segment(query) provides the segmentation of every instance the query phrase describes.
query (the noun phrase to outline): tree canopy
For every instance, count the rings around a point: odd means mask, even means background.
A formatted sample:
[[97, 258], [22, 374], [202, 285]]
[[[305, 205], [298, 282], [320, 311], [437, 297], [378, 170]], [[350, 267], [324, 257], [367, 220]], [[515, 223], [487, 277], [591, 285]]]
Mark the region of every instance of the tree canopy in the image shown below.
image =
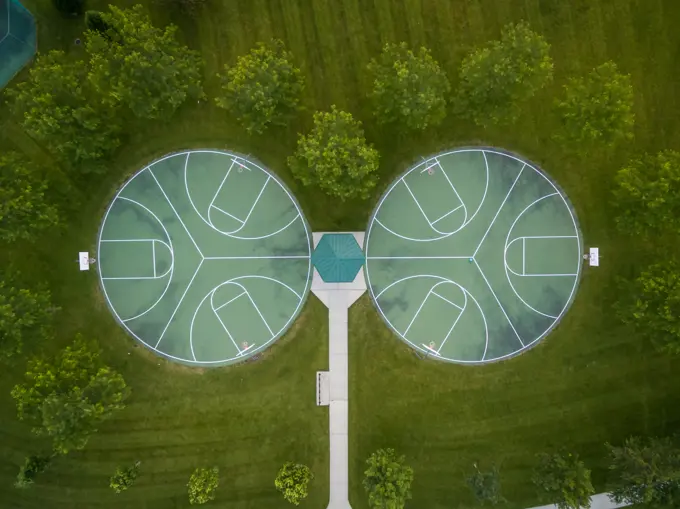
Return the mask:
[[133, 485], [137, 478], [141, 462], [137, 460], [134, 464], [127, 467], [118, 467], [115, 473], [110, 480], [110, 486], [114, 491], [116, 493], [120, 493], [127, 490]]
[[632, 139], [634, 122], [633, 103], [634, 93], [629, 75], [620, 74], [615, 63], [610, 61], [597, 67], [585, 78], [571, 78], [565, 87], [565, 97], [556, 102], [562, 123], [562, 132], [557, 136], [580, 149], [586, 150], [594, 145], [603, 145], [610, 146], [621, 140]]
[[648, 339], [662, 351], [672, 354], [680, 354], [680, 267], [675, 260], [670, 259], [661, 263], [652, 265], [645, 270], [635, 279], [629, 282], [623, 281], [620, 293], [621, 299], [617, 307], [618, 314], [624, 322], [633, 325], [641, 336]]
[[30, 69], [28, 79], [20, 82], [6, 91], [10, 101], [10, 107], [27, 133], [60, 158], [62, 162], [83, 172], [97, 171], [102, 168], [94, 162], [107, 156], [119, 145], [120, 121], [115, 108], [101, 103], [98, 93], [89, 85], [87, 65], [82, 61], [67, 58], [63, 51], [51, 51], [45, 55], [38, 56]]
[[614, 502], [661, 508], [668, 507], [677, 507], [680, 502], [680, 449], [676, 438], [649, 438], [631, 437], [625, 441], [621, 447], [615, 447], [607, 444], [610, 453], [611, 463], [610, 467], [611, 477], [608, 487], [610, 491], [610, 497]]
[[279, 471], [275, 481], [276, 488], [282, 493], [285, 500], [297, 506], [308, 494], [308, 484], [314, 477], [310, 469], [305, 465], [286, 462]]
[[25, 160], [15, 152], [8, 152], [0, 155], [0, 241], [11, 242], [21, 239], [26, 240], [34, 240], [37, 233], [59, 223], [57, 209], [47, 201], [45, 196], [48, 186], [46, 176], [39, 174], [35, 166]]
[[591, 482], [590, 472], [576, 454], [567, 453], [561, 454], [544, 454], [538, 455], [539, 463], [535, 469], [532, 481], [537, 488], [540, 496], [546, 501], [554, 504], [560, 509], [590, 508], [590, 498], [595, 492]]
[[199, 53], [178, 42], [175, 37], [177, 27], [173, 25], [160, 29], [153, 25], [140, 4], [128, 9], [120, 9], [111, 5], [110, 12], [101, 12], [101, 20], [111, 28], [103, 32], [89, 29], [86, 33], [86, 47], [90, 60], [89, 80], [95, 88], [103, 93], [104, 102], [114, 106], [120, 103], [126, 106], [139, 118], [169, 118], [182, 103], [189, 98], [198, 98], [202, 96], [201, 79], [202, 60]]
[[193, 472], [187, 485], [188, 489], [189, 499], [191, 504], [203, 504], [215, 499], [216, 495], [216, 491], [219, 485], [219, 470], [216, 466], [211, 468], [198, 468]]
[[14, 387], [11, 393], [16, 402], [19, 419], [28, 421], [32, 424], [34, 434], [51, 437], [55, 453], [65, 454], [74, 449], [83, 449], [87, 443], [90, 435], [97, 431], [97, 426], [115, 412], [124, 408], [124, 403], [130, 392], [121, 375], [101, 362], [98, 351], [79, 336], [72, 344], [51, 358], [34, 358], [30, 360], [25, 377], [27, 381]]
[[300, 135], [296, 154], [288, 158], [288, 164], [294, 176], [305, 185], [315, 185], [329, 195], [343, 200], [349, 198], [359, 198], [366, 199], [377, 183], [376, 173], [379, 162], [379, 154], [372, 146], [366, 143], [361, 123], [355, 120], [350, 113], [339, 110], [333, 105], [330, 112], [317, 112], [314, 116], [314, 127], [308, 135]]
[[457, 108], [461, 115], [470, 118], [480, 126], [488, 126], [494, 124], [509, 124], [516, 120], [521, 110], [522, 103], [534, 96], [536, 92], [552, 81], [553, 63], [549, 54], [550, 46], [542, 36], [532, 31], [526, 23], [508, 24], [503, 28], [501, 38], [475, 50], [463, 60], [460, 73], [460, 85], [457, 97]]
[[284, 125], [289, 117], [300, 108], [300, 101], [304, 88], [304, 80], [299, 69], [292, 64], [293, 58], [291, 53], [286, 51], [282, 41], [274, 40], [269, 44], [260, 43], [247, 54], [238, 58], [234, 66], [225, 65], [224, 74], [218, 76], [222, 82], [222, 94], [215, 99], [217, 105], [232, 112], [249, 133], [262, 133], [270, 124]]
[[617, 223], [621, 230], [631, 235], [648, 235], [663, 232], [680, 233], [680, 152], [667, 150], [654, 155], [645, 154], [642, 158], [633, 160], [617, 173], [614, 193], [615, 201], [618, 210]]
[[17, 489], [25, 489], [30, 487], [34, 484], [37, 474], [44, 472], [48, 467], [51, 461], [51, 456], [31, 455], [33, 456], [26, 457], [23, 465], [21, 466], [14, 485]]
[[477, 464], [474, 464], [475, 471], [466, 479], [468, 486], [477, 500], [482, 504], [496, 505], [506, 501], [501, 492], [500, 473], [496, 465], [487, 471], [483, 471], [478, 468]]
[[0, 358], [5, 360], [20, 352], [21, 352], [25, 337], [30, 336], [36, 339], [46, 339], [49, 335], [53, 314], [58, 309], [52, 306], [50, 292], [43, 288], [30, 289], [22, 288], [9, 274], [0, 274]]
[[369, 506], [373, 509], [403, 509], [406, 503], [411, 497], [411, 486], [414, 476], [413, 469], [405, 464], [405, 457], [397, 455], [394, 449], [380, 449], [371, 455], [366, 461], [368, 468], [364, 473], [363, 485], [368, 495]]
[[404, 43], [396, 44], [389, 43], [385, 45], [379, 58], [372, 60], [368, 66], [373, 82], [371, 96], [375, 105], [375, 114], [379, 123], [394, 122], [408, 129], [422, 130], [432, 125], [438, 125], [446, 116], [446, 98], [450, 91], [450, 84], [444, 72], [427, 48], [421, 47], [416, 54]]

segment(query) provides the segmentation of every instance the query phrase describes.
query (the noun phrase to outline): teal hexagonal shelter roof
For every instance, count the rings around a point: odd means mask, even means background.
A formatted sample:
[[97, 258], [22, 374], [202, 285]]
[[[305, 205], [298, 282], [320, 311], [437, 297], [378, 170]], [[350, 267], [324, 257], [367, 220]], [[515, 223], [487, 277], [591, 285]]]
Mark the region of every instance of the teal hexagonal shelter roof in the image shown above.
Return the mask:
[[364, 254], [353, 235], [349, 234], [324, 234], [317, 245], [312, 255], [312, 263], [325, 283], [347, 283], [352, 282], [363, 265], [365, 258]]

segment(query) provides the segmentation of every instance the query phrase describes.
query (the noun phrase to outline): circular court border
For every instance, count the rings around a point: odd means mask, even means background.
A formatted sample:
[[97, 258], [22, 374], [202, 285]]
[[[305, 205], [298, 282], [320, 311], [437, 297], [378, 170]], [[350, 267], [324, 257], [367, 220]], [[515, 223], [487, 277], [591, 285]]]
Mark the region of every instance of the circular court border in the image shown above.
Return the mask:
[[[526, 352], [538, 344], [557, 327], [566, 313], [572, 307], [583, 273], [583, 236], [576, 212], [567, 194], [556, 181], [552, 178], [538, 165], [514, 152], [500, 148], [485, 146], [464, 146], [439, 152], [426, 158], [420, 157], [421, 161], [414, 163], [396, 177], [382, 194], [370, 217], [368, 224], [364, 249], [366, 258], [365, 277], [367, 287], [373, 303], [381, 318], [390, 330], [417, 352], [424, 354], [425, 358], [432, 358], [445, 362], [457, 364], [474, 365], [485, 364], [505, 360]], [[533, 170], [554, 188], [561, 198], [568, 211], [574, 227], [576, 242], [578, 250], [577, 263], [577, 271], [569, 295], [560, 312], [550, 326], [531, 342], [514, 351], [504, 355], [490, 359], [474, 360], [451, 359], [439, 355], [426, 345], [420, 346], [406, 338], [389, 320], [378, 301], [381, 292], [376, 296], [374, 287], [371, 283], [371, 272], [369, 267], [371, 240], [372, 229], [376, 224], [378, 215], [384, 202], [397, 185], [412, 172], [434, 161], [445, 156], [465, 152], [476, 152], [492, 154], [509, 158]], [[418, 242], [426, 242], [439, 240], [453, 236], [468, 225], [472, 219], [457, 230], [437, 239], [412, 239]], [[487, 163], [487, 187], [491, 179]], [[509, 245], [506, 240], [505, 251], [503, 255], [505, 259]], [[487, 230], [478, 247], [485, 241]], [[396, 278], [389, 286], [400, 281]], [[497, 215], [503, 207], [505, 200], [498, 210]], [[512, 231], [513, 224], [508, 233], [508, 239]], [[390, 230], [383, 226], [384, 230], [394, 234]], [[482, 208], [482, 203], [473, 216]], [[448, 281], [460, 287], [455, 281]], [[425, 219], [429, 222], [427, 217], [422, 210]], [[492, 220], [489, 230], [494, 225]], [[474, 259], [470, 258], [471, 264]], [[508, 193], [510, 195], [512, 188]]]
[[[179, 363], [193, 367], [216, 367], [243, 362], [261, 353], [284, 335], [290, 328], [299, 315], [309, 295], [311, 287], [313, 268], [311, 260], [312, 244], [311, 230], [300, 205], [291, 191], [279, 177], [250, 155], [246, 156], [234, 151], [208, 148], [175, 151], [164, 155], [149, 162], [136, 171], [123, 182], [109, 202], [100, 224], [97, 237], [97, 245], [98, 267], [102, 264], [101, 255], [102, 235], [111, 210], [129, 184], [142, 174], [157, 164], [175, 157], [187, 156], [187, 162], [190, 155], [195, 153], [216, 154], [239, 160], [259, 170], [280, 187], [293, 205], [303, 226], [306, 243], [306, 255], [297, 257], [306, 259], [306, 276], [303, 290], [297, 296], [299, 301], [283, 327], [267, 341], [248, 351], [243, 355], [236, 358], [202, 361], [187, 359], [169, 354], [148, 343], [144, 340], [126, 324], [126, 320], [122, 319], [109, 298], [102, 274], [101, 269], [98, 271], [99, 285], [107, 303], [108, 308], [120, 326], [131, 336], [147, 348], [160, 356]], [[213, 290], [213, 293], [221, 287], [232, 281], [221, 281]], [[192, 202], [194, 209], [205, 223], [205, 218], [196, 208]], [[173, 266], [168, 272], [174, 271], [174, 254], [171, 249], [171, 254], [173, 261]], [[276, 235], [285, 229], [282, 228], [271, 235]], [[159, 222], [168, 235], [163, 222]], [[201, 265], [206, 257], [201, 253], [202, 258]], [[167, 288], [157, 302], [161, 301]], [[218, 228], [213, 227], [216, 231], [221, 232]], [[192, 201], [190, 193], [188, 201]], [[185, 180], [187, 168], [185, 165]], [[200, 266], [194, 276], [199, 272]], [[205, 301], [206, 295], [201, 302]], [[171, 208], [172, 204], [168, 198]]]

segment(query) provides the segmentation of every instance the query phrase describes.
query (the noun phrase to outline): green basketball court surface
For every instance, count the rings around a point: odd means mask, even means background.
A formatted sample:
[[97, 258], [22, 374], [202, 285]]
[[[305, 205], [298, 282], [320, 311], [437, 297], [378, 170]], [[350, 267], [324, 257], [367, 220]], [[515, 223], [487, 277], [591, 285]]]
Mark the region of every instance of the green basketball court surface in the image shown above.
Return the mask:
[[580, 276], [582, 259], [581, 238], [575, 215], [564, 193], [537, 167], [511, 154], [494, 149], [469, 148], [443, 153], [423, 161], [410, 169], [390, 186], [380, 201], [369, 224], [365, 244], [367, 286], [380, 314], [397, 335], [414, 348], [431, 357], [462, 363], [479, 363], [503, 359], [519, 353], [534, 345], [553, 329], [571, 304]]
[[165, 357], [191, 365], [220, 365], [241, 361], [261, 351], [283, 334], [297, 316], [307, 296], [311, 279], [311, 236], [298, 204], [282, 183], [262, 166], [239, 155], [220, 151], [201, 150], [172, 154], [154, 162], [128, 180], [115, 197], [105, 215], [99, 236], [98, 251], [100, 280], [108, 304], [121, 325], [143, 344]]

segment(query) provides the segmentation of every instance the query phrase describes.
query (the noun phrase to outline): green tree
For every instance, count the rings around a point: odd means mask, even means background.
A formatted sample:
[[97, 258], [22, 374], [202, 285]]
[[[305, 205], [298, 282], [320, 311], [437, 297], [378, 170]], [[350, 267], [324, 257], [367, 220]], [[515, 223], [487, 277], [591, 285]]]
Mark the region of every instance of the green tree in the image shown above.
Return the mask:
[[562, 121], [562, 131], [557, 137], [585, 151], [594, 145], [603, 145], [610, 146], [621, 140], [632, 139], [634, 122], [633, 103], [634, 93], [629, 75], [620, 74], [615, 63], [610, 61], [596, 68], [585, 78], [571, 78], [565, 88], [565, 98], [555, 102]]
[[191, 504], [203, 504], [215, 499], [216, 495], [216, 491], [219, 485], [219, 470], [216, 466], [210, 469], [206, 468], [198, 468], [193, 472], [187, 485], [188, 489], [189, 499]]
[[294, 176], [305, 185], [315, 185], [329, 195], [343, 200], [347, 198], [359, 198], [366, 199], [377, 183], [376, 171], [379, 163], [379, 153], [371, 146], [366, 143], [361, 123], [353, 118], [351, 114], [340, 110], [333, 106], [330, 112], [317, 112], [314, 116], [314, 128], [308, 136], [300, 135], [296, 154], [288, 158], [288, 164]]
[[661, 232], [680, 232], [680, 153], [670, 150], [666, 150], [654, 155], [645, 154], [642, 158], [633, 160], [617, 173], [614, 192], [615, 202], [618, 210], [617, 223], [621, 230], [631, 235], [657, 234]]
[[476, 463], [473, 465], [475, 470], [466, 480], [469, 487], [476, 499], [482, 504], [496, 505], [505, 502], [505, 498], [501, 494], [500, 472], [497, 467], [493, 466], [490, 471], [480, 471]]
[[417, 130], [440, 124], [446, 115], [446, 97], [450, 91], [450, 84], [444, 72], [427, 48], [421, 47], [416, 54], [408, 48], [406, 42], [398, 44], [386, 43], [378, 60], [373, 59], [368, 66], [373, 82], [371, 95], [376, 108], [375, 113], [379, 123], [395, 122], [408, 129]]
[[398, 456], [393, 448], [380, 449], [371, 455], [366, 461], [368, 468], [364, 473], [363, 485], [368, 495], [369, 506], [373, 509], [403, 509], [406, 503], [411, 497], [411, 486], [414, 476], [413, 469], [405, 463], [405, 456]]
[[536, 92], [552, 81], [553, 63], [549, 54], [550, 46], [542, 36], [532, 31], [525, 22], [505, 25], [500, 39], [474, 51], [463, 59], [460, 74], [460, 86], [457, 96], [457, 108], [461, 115], [471, 119], [480, 126], [488, 126], [494, 124], [509, 124], [514, 122], [520, 114], [522, 103], [534, 96]]
[[181, 12], [183, 14], [193, 17], [197, 16], [203, 7], [207, 4], [209, 0], [158, 0], [158, 3], [163, 6], [174, 8]]
[[114, 475], [110, 479], [110, 486], [116, 493], [120, 493], [130, 488], [135, 482], [138, 476], [140, 461], [136, 461], [133, 465], [126, 467], [118, 467]]
[[102, 167], [94, 162], [105, 158], [120, 144], [119, 135], [121, 128], [116, 109], [103, 103], [98, 93], [90, 87], [87, 78], [87, 67], [84, 62], [67, 58], [62, 51], [52, 51], [45, 55], [39, 56], [31, 67], [28, 79], [7, 90], [12, 112], [19, 117], [19, 121], [27, 133], [60, 158], [62, 162], [83, 172], [101, 171]]
[[67, 454], [70, 450], [84, 448], [91, 434], [97, 431], [97, 426], [116, 411], [124, 408], [124, 403], [130, 393], [121, 375], [103, 364], [99, 357], [99, 352], [79, 336], [74, 343], [50, 359], [35, 358], [29, 361], [26, 377], [27, 382], [14, 387], [11, 393], [16, 402], [19, 419], [33, 423], [33, 433], [52, 438], [54, 451], [58, 454]]
[[48, 338], [53, 315], [59, 309], [51, 305], [51, 295], [49, 291], [40, 287], [32, 290], [20, 287], [11, 276], [4, 274], [0, 279], [0, 358], [5, 360], [21, 352], [25, 337], [44, 340]]
[[47, 180], [44, 175], [40, 175], [33, 165], [25, 161], [15, 152], [8, 152], [0, 156], [0, 241], [11, 242], [21, 239], [26, 240], [34, 240], [38, 232], [55, 225], [59, 222], [58, 214], [56, 208], [48, 203], [44, 197], [48, 187]]
[[106, 34], [111, 28], [104, 20], [102, 16], [104, 14], [100, 11], [92, 10], [88, 10], [85, 14], [85, 23], [86, 29], [98, 32], [102, 34]]
[[611, 481], [608, 487], [610, 491], [610, 499], [617, 503], [625, 503], [629, 505], [641, 505], [658, 508], [670, 507], [678, 507], [680, 500], [680, 449], [676, 438], [649, 438], [631, 437], [624, 442], [623, 446], [617, 447], [607, 444], [610, 454]]
[[216, 105], [232, 112], [249, 133], [261, 133], [271, 124], [284, 126], [292, 114], [300, 109], [300, 101], [304, 88], [304, 80], [300, 71], [292, 62], [292, 54], [286, 51], [282, 42], [274, 39], [270, 44], [260, 43], [247, 54], [239, 57], [234, 67], [225, 65], [224, 74], [218, 75], [222, 83], [222, 94], [216, 98]]
[[200, 54], [179, 43], [174, 36], [178, 28], [172, 24], [164, 29], [154, 27], [140, 4], [130, 9], [120, 9], [114, 6], [109, 6], [111, 13], [102, 13], [101, 18], [110, 28], [105, 34], [92, 30], [86, 31], [86, 48], [90, 58], [90, 68], [89, 79], [93, 86], [104, 93], [104, 103], [114, 106], [121, 104], [126, 106], [139, 118], [169, 118], [182, 103], [189, 98], [200, 98], [203, 94], [201, 87], [202, 61]]
[[576, 454], [567, 453], [563, 454], [544, 454], [538, 455], [539, 463], [535, 469], [532, 480], [538, 490], [540, 496], [546, 501], [554, 504], [560, 509], [590, 508], [590, 497], [595, 493], [591, 481], [590, 472]]
[[632, 281], [622, 281], [620, 294], [622, 299], [617, 306], [617, 311], [623, 322], [633, 325], [641, 336], [646, 338], [655, 344], [660, 351], [672, 354], [680, 354], [680, 268], [674, 260], [670, 259], [658, 264], [651, 265]]
[[275, 486], [283, 495], [284, 499], [292, 504], [297, 505], [308, 495], [308, 484], [314, 477], [310, 469], [305, 465], [286, 462], [280, 470], [275, 480]]
[[23, 465], [21, 466], [14, 486], [19, 489], [26, 489], [30, 487], [34, 484], [35, 477], [40, 473], [45, 472], [51, 461], [51, 456], [34, 455], [26, 458]]

